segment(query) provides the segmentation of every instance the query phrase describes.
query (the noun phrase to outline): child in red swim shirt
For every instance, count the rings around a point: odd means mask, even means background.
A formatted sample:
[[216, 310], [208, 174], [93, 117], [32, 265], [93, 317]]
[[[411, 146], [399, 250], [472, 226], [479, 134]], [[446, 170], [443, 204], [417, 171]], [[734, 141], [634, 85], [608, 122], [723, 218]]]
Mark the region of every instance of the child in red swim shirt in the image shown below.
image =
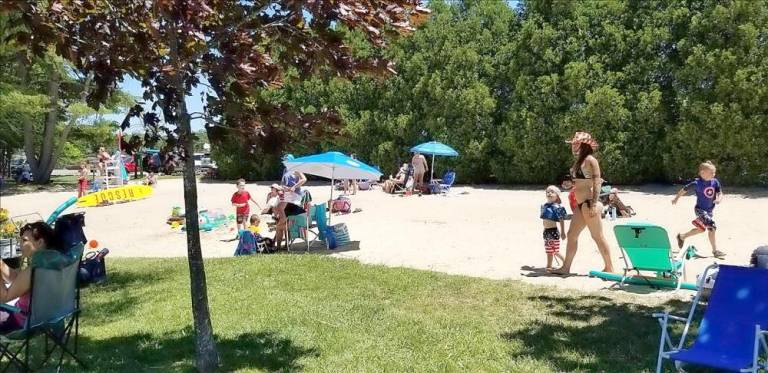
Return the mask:
[[240, 178], [237, 182], [237, 191], [232, 195], [231, 200], [232, 205], [236, 208], [236, 220], [238, 232], [246, 229], [246, 224], [249, 218], [250, 213], [249, 202], [250, 200], [260, 208], [258, 204], [245, 189], [245, 180]]

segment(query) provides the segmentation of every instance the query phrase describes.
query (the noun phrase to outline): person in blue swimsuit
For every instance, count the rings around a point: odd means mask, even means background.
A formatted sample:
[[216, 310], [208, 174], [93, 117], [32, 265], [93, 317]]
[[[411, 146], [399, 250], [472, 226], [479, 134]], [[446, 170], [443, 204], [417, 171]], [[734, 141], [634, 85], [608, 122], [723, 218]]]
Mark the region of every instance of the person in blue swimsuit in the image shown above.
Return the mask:
[[[540, 217], [543, 222], [543, 235], [545, 250], [547, 257], [547, 261], [546, 270], [552, 270], [553, 257], [557, 257], [561, 263], [565, 260], [559, 252], [560, 246], [560, 240], [566, 240], [566, 234], [564, 226], [564, 221], [566, 214], [565, 208], [561, 206], [560, 191], [556, 186], [549, 186], [546, 190], [546, 194], [547, 202], [541, 206]], [[556, 228], [559, 222], [560, 229]]]
[[690, 190], [694, 190], [697, 198], [697, 200], [694, 210], [696, 217], [692, 222], [695, 227], [688, 232], [677, 235], [677, 239], [678, 247], [682, 249], [687, 238], [708, 231], [708, 236], [714, 257], [722, 258], [727, 254], [717, 249], [716, 240], [716, 232], [717, 228], [713, 216], [713, 211], [716, 205], [722, 201], [723, 194], [720, 181], [716, 178], [716, 167], [712, 162], [708, 161], [700, 164], [699, 169], [699, 177], [681, 189], [676, 195], [672, 201], [673, 205], [677, 203], [680, 197], [687, 194]]

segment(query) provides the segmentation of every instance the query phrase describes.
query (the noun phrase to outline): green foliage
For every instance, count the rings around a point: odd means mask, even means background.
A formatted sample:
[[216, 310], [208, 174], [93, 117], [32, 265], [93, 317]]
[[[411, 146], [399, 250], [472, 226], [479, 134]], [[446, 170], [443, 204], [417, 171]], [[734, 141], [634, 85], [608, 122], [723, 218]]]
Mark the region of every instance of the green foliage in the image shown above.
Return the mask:
[[[410, 37], [381, 50], [366, 47], [357, 34], [347, 34], [351, 44], [360, 55], [389, 57], [395, 62], [398, 74], [385, 80], [358, 78], [350, 84], [331, 79], [290, 85], [282, 91], [281, 99], [306, 109], [331, 108], [338, 110], [345, 124], [339, 135], [314, 142], [297, 137], [288, 146], [309, 152], [332, 149], [353, 153], [389, 173], [409, 157], [409, 147], [431, 139], [447, 143], [462, 153], [458, 159], [438, 159], [437, 175], [449, 166], [457, 169], [460, 182], [551, 183], [567, 171], [573, 159], [563, 142], [578, 128], [593, 133], [601, 143], [599, 155], [605, 178], [614, 183], [636, 183], [679, 180], [694, 177], [698, 163], [709, 158], [719, 166], [718, 173], [727, 185], [768, 183], [768, 90], [764, 85], [768, 72], [768, 3], [757, 1], [663, 1], [589, 0], [574, 1], [522, 0], [519, 12], [500, 0], [452, 2], [438, 0], [429, 2], [433, 13], [429, 21]], [[252, 167], [269, 168], [259, 163], [277, 158], [262, 157]]]

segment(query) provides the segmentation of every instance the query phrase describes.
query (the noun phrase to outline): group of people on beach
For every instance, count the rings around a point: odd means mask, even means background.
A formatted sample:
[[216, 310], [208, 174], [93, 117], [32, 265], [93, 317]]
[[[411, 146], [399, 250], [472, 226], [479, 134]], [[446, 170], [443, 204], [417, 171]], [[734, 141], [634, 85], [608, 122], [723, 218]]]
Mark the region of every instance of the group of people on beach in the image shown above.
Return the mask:
[[[569, 203], [573, 213], [567, 232], [564, 224], [568, 213], [562, 205], [559, 188], [553, 185], [547, 187], [545, 193], [547, 202], [541, 206], [540, 217], [543, 222], [543, 232], [544, 246], [547, 259], [546, 270], [555, 275], [569, 275], [578, 247], [578, 238], [586, 227], [589, 231], [592, 239], [596, 244], [604, 263], [603, 272], [615, 272], [610, 255], [610, 249], [602, 229], [602, 204], [599, 199], [603, 180], [599, 162], [594, 154], [598, 147], [598, 142], [588, 132], [577, 132], [566, 143], [570, 144], [575, 160], [570, 169], [568, 178], [564, 180], [561, 186], [569, 190]], [[680, 197], [693, 190], [698, 198], [695, 209], [694, 229], [676, 236], [678, 248], [683, 249], [685, 239], [708, 231], [714, 257], [723, 258], [726, 254], [718, 249], [716, 243], [716, 226], [713, 216], [714, 207], [722, 201], [723, 195], [720, 182], [716, 177], [716, 166], [707, 160], [699, 165], [699, 177], [682, 188], [671, 202], [675, 205]], [[621, 203], [616, 190], [611, 190], [608, 203], [620, 207], [620, 214], [630, 214], [629, 209]], [[561, 240], [567, 240], [565, 258], [559, 253]], [[553, 266], [553, 258], [557, 258], [563, 263], [558, 269]]]
[[[81, 161], [78, 170], [78, 180], [77, 184], [78, 198], [79, 198], [89, 193], [89, 184], [88, 179], [91, 171], [87, 161]], [[103, 146], [98, 149], [96, 156], [96, 169], [100, 177], [101, 176], [109, 176], [107, 167], [109, 163], [113, 158], [106, 150]], [[141, 182], [145, 185], [153, 187], [157, 185], [157, 174], [150, 168], [145, 179]]]
[[387, 193], [393, 193], [399, 188], [404, 190], [409, 193], [415, 192], [420, 194], [428, 190], [428, 185], [424, 180], [429, 168], [427, 160], [422, 153], [416, 152], [412, 156], [410, 164], [407, 162], [402, 164], [395, 176], [390, 175], [388, 179], [384, 181], [383, 187], [383, 191]]
[[[305, 202], [311, 198], [306, 190], [301, 187], [307, 182], [307, 178], [301, 171], [288, 171], [283, 174], [280, 184], [275, 183], [270, 186], [270, 190], [266, 197], [266, 203], [263, 208], [251, 195], [246, 189], [245, 179], [239, 179], [236, 184], [237, 190], [232, 196], [230, 200], [236, 211], [236, 221], [238, 233], [242, 230], [249, 230], [255, 234], [261, 235], [260, 224], [260, 214], [266, 214], [272, 215], [275, 221], [275, 231], [274, 242], [275, 248], [279, 249], [286, 232], [288, 216], [300, 215], [306, 212], [304, 208]], [[255, 204], [259, 210], [259, 214], [250, 214], [250, 203]]]

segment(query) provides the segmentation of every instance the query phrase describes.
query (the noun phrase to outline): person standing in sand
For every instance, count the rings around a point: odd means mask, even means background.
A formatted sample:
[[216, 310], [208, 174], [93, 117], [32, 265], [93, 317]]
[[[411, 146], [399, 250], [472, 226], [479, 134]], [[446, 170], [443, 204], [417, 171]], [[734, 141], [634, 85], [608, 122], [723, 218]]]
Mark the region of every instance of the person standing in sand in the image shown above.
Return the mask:
[[614, 272], [611, 260], [609, 247], [602, 229], [601, 213], [602, 207], [598, 199], [602, 183], [601, 172], [598, 160], [592, 155], [598, 147], [598, 142], [587, 132], [576, 132], [571, 140], [567, 141], [570, 145], [576, 160], [571, 168], [571, 174], [574, 184], [573, 192], [577, 203], [567, 235], [566, 255], [563, 265], [558, 269], [551, 272], [554, 274], [565, 275], [570, 273], [571, 266], [578, 248], [578, 238], [586, 226], [589, 230], [592, 238], [597, 245], [604, 263], [603, 272]]
[[718, 250], [716, 242], [716, 225], [713, 216], [713, 210], [722, 200], [723, 195], [721, 185], [719, 181], [716, 177], [716, 167], [712, 162], [707, 161], [699, 165], [699, 177], [681, 189], [676, 195], [672, 201], [673, 205], [677, 203], [680, 197], [686, 194], [691, 190], [695, 191], [697, 199], [694, 211], [697, 218], [693, 222], [694, 228], [687, 232], [676, 236], [679, 249], [683, 248], [685, 240], [690, 237], [707, 231], [713, 254], [716, 258], [723, 259], [727, 253]]
[[420, 189], [423, 186], [424, 176], [427, 170], [427, 161], [425, 157], [420, 153], [416, 152], [412, 158], [412, 165], [414, 169], [414, 188]]

